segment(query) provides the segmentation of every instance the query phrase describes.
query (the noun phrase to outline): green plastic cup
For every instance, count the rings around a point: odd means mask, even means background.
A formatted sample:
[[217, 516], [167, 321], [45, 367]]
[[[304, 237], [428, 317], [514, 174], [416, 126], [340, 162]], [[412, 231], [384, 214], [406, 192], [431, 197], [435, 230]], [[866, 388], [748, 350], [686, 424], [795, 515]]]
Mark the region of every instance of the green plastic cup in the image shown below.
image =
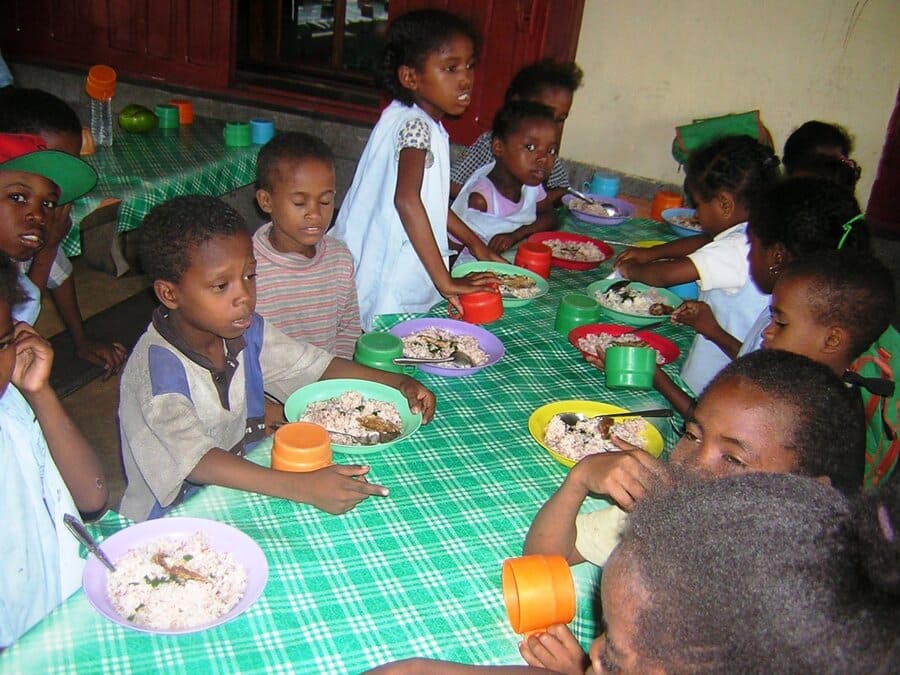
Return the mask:
[[594, 298], [583, 294], [573, 293], [564, 296], [560, 302], [555, 321], [555, 330], [565, 336], [573, 329], [579, 326], [597, 322], [600, 315], [600, 306]]
[[251, 134], [250, 125], [245, 122], [227, 122], [223, 130], [223, 135], [226, 147], [249, 147], [251, 144]]
[[168, 104], [155, 105], [154, 111], [159, 121], [159, 129], [175, 129], [179, 127], [178, 107]]
[[656, 368], [656, 351], [646, 347], [612, 346], [605, 351], [604, 366], [607, 387], [611, 389], [651, 389]]
[[395, 373], [405, 373], [405, 367], [394, 364], [392, 360], [403, 355], [403, 344], [401, 339], [387, 332], [369, 332], [360, 336], [356, 342], [353, 359], [358, 363], [374, 368]]

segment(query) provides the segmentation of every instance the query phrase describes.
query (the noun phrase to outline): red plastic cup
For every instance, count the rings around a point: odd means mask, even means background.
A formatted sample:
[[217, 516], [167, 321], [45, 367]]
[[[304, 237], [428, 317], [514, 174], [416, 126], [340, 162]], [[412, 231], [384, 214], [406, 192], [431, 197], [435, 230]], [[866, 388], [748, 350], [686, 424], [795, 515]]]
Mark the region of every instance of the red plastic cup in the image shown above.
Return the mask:
[[677, 208], [683, 206], [683, 198], [681, 194], [675, 192], [662, 190], [655, 193], [651, 206], [650, 215], [651, 219], [659, 221], [662, 220], [661, 214], [665, 210], [671, 208]]
[[308, 472], [320, 469], [332, 464], [332, 453], [329, 434], [324, 428], [318, 425], [305, 422], [297, 422], [281, 426], [275, 433], [273, 441], [271, 468], [275, 470], [295, 472]]
[[476, 324], [490, 323], [500, 318], [503, 313], [502, 297], [498, 291], [477, 291], [459, 296], [463, 309], [463, 313], [461, 317], [453, 305], [449, 305], [448, 310], [449, 316], [454, 319], [462, 319], [468, 322]]
[[168, 104], [177, 108], [178, 114], [179, 125], [189, 125], [193, 123], [194, 118], [194, 114], [192, 102], [186, 99], [171, 99]]
[[521, 243], [518, 248], [515, 258], [515, 265], [529, 270], [537, 274], [546, 279], [549, 279], [552, 259], [552, 249], [546, 245], [536, 242], [530, 242], [526, 241]]
[[502, 588], [508, 618], [514, 631], [525, 636], [543, 632], [551, 625], [558, 623], [567, 624], [574, 618], [576, 603], [574, 582], [566, 559], [559, 555], [529, 555], [505, 560], [502, 569]]

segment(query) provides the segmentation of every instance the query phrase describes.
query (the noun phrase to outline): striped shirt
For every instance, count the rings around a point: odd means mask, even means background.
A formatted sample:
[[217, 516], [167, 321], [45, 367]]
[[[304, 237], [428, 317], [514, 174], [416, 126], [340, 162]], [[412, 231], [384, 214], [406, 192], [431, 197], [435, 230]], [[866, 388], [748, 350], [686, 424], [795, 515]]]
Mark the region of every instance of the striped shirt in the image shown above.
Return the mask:
[[315, 255], [311, 259], [296, 253], [283, 253], [276, 250], [268, 238], [273, 224], [269, 223], [258, 229], [253, 237], [254, 251], [257, 262], [257, 300], [256, 311], [292, 338], [308, 342], [337, 356], [347, 358], [352, 357], [356, 340], [361, 332], [359, 311], [352, 256], [344, 243], [326, 235], [317, 246]]

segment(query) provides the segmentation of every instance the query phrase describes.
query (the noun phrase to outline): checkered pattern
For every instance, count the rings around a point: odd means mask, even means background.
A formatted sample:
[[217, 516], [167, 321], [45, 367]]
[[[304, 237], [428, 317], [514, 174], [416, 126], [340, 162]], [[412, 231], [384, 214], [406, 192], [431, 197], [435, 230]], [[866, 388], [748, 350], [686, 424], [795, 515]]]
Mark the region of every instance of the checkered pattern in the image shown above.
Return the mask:
[[[591, 272], [552, 271], [550, 294], [509, 313], [488, 328], [504, 341], [507, 353], [499, 363], [465, 379], [418, 375], [438, 396], [438, 416], [408, 440], [364, 459], [372, 465], [370, 480], [390, 487], [389, 498], [370, 498], [345, 516], [331, 516], [304, 505], [216, 487], [207, 487], [172, 513], [219, 520], [239, 528], [261, 545], [270, 565], [270, 580], [260, 599], [243, 617], [203, 633], [178, 637], [150, 636], [116, 626], [94, 612], [81, 591], [0, 657], [0, 669], [15, 672], [67, 673], [165, 670], [172, 673], [227, 672], [359, 672], [382, 662], [419, 655], [482, 664], [521, 664], [517, 637], [507, 623], [500, 586], [501, 561], [520, 554], [524, 536], [536, 512], [559, 485], [567, 471], [533, 441], [527, 432], [527, 416], [542, 404], [564, 398], [584, 398], [612, 402], [627, 407], [656, 406], [664, 402], [655, 392], [607, 391], [602, 378], [551, 326], [560, 297], [610, 273], [609, 263]], [[586, 648], [596, 630], [592, 606], [597, 570], [587, 564], [575, 569], [580, 605], [573, 627]], [[660, 226], [649, 221], [633, 221], [614, 228], [570, 229], [621, 240], [665, 238]], [[91, 529], [102, 539], [128, 524], [113, 513]], [[685, 328], [667, 327], [660, 331], [686, 351], [690, 336]], [[259, 448], [251, 458], [265, 466], [269, 460], [268, 446]], [[661, 425], [668, 447], [676, 440], [671, 424]], [[337, 461], [351, 463], [354, 458], [337, 455]], [[587, 510], [600, 506], [599, 500], [590, 500]], [[436, 315], [446, 315], [446, 306], [436, 308]]]
[[147, 212], [154, 206], [176, 196], [192, 194], [220, 195], [254, 181], [258, 146], [231, 148], [225, 146], [222, 134], [225, 122], [196, 116], [193, 124], [172, 130], [158, 129], [146, 134], [132, 134], [115, 127], [113, 147], [98, 147], [96, 154], [83, 158], [95, 168], [99, 176], [98, 184], [89, 194], [74, 202], [72, 210], [73, 226], [62, 245], [65, 253], [70, 256], [81, 254], [80, 232], [77, 224], [107, 198], [117, 198], [122, 200], [119, 210], [117, 230], [123, 232], [138, 228]]

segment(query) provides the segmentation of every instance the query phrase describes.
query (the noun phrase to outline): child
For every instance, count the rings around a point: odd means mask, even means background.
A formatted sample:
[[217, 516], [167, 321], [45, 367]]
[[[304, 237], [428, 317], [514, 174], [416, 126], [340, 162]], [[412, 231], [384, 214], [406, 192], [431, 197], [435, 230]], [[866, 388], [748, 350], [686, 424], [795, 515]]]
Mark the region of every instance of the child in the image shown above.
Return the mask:
[[[516, 74], [505, 93], [504, 104], [519, 100], [536, 102], [551, 108], [558, 131], [558, 143], [573, 101], [574, 92], [581, 86], [583, 75], [581, 68], [573, 62], [558, 63], [549, 58], [524, 67]], [[493, 132], [485, 132], [462, 153], [459, 161], [453, 167], [451, 175], [451, 196], [455, 197], [477, 169], [493, 161], [492, 144]], [[546, 182], [547, 197], [538, 206], [538, 213], [552, 213], [552, 208], [566, 192], [566, 188], [570, 187], [568, 168], [562, 160], [557, 159]]]
[[855, 161], [849, 158], [853, 148], [852, 140], [845, 129], [837, 125], [816, 121], [808, 121], [795, 130], [788, 138], [784, 147], [783, 162], [787, 176], [816, 175], [827, 178], [847, 189], [853, 191], [861, 175], [861, 169]]
[[11, 310], [24, 295], [17, 281], [17, 272], [8, 257], [0, 256], [0, 454], [2, 485], [0, 500], [3, 516], [2, 537], [5, 543], [0, 576], [0, 652], [80, 587], [84, 560], [79, 557], [79, 544], [64, 527], [63, 514], [97, 514], [105, 507], [108, 496], [103, 469], [90, 446], [66, 413], [49, 384], [49, 376], [53, 355], [50, 345], [24, 323], [14, 324]]
[[[656, 286], [668, 286], [698, 280], [701, 300], [709, 304], [718, 322], [732, 335], [745, 335], [766, 303], [766, 299], [750, 280], [747, 259], [749, 245], [745, 235], [750, 205], [765, 187], [775, 182], [778, 176], [778, 160], [767, 147], [747, 136], [727, 136], [719, 139], [691, 154], [685, 184], [692, 200], [697, 207], [697, 217], [705, 234], [646, 249], [629, 248], [616, 259], [616, 268], [623, 277]], [[683, 381], [695, 392], [701, 391], [709, 381], [729, 360], [713, 342], [698, 334], [695, 338], [681, 373]]]
[[[500, 254], [531, 234], [554, 224], [553, 218], [537, 222], [537, 204], [545, 199], [546, 193], [542, 185], [555, 162], [558, 152], [558, 134], [551, 109], [541, 104], [528, 101], [512, 101], [501, 108], [494, 120], [491, 148], [495, 160], [475, 170], [453, 203], [451, 208], [492, 251]], [[457, 262], [471, 261], [475, 258], [467, 251], [463, 251]]]
[[144, 270], [154, 281], [154, 289], [162, 306], [155, 311], [152, 322], [136, 346], [122, 374], [119, 412], [123, 458], [128, 483], [120, 512], [136, 521], [159, 516], [204, 484], [215, 484], [311, 504], [332, 514], [345, 512], [370, 495], [387, 496], [387, 489], [364, 481], [369, 467], [333, 465], [307, 474], [272, 471], [243, 459], [244, 452], [264, 436], [264, 390], [283, 400], [296, 389], [317, 380], [345, 377], [378, 381], [397, 388], [405, 395], [413, 412], [422, 412], [426, 422], [434, 413], [434, 395], [410, 377], [375, 370], [335, 357], [309, 344], [294, 341], [255, 313], [255, 265], [252, 243], [240, 214], [213, 197], [179, 197], [153, 208], [140, 229], [139, 251]]
[[325, 234], [333, 217], [335, 196], [335, 173], [333, 152], [323, 141], [305, 133], [291, 132], [277, 135], [261, 149], [257, 159], [257, 203], [263, 211], [271, 216], [271, 222], [257, 230], [253, 237], [254, 251], [257, 262], [257, 312], [292, 338], [307, 342], [344, 359], [352, 357], [356, 340], [360, 334], [359, 308], [353, 274], [353, 259], [344, 243]]
[[[671, 463], [682, 466], [689, 475], [715, 478], [752, 471], [787, 472], [815, 477], [851, 494], [859, 490], [863, 476], [864, 448], [863, 420], [857, 395], [825, 366], [800, 355], [774, 350], [755, 352], [732, 362], [715, 377], [702, 394], [682, 437], [672, 452]], [[608, 508], [578, 516], [582, 502], [591, 493], [605, 495], [623, 509], [631, 511], [661, 474], [663, 464], [643, 451], [634, 449], [588, 456], [574, 466], [559, 489], [538, 512], [526, 538], [524, 553], [561, 554], [573, 565], [587, 560], [602, 566], [617, 540], [616, 532], [624, 514]]]
[[[59, 245], [71, 227], [70, 203], [55, 209], [46, 224], [44, 245], [29, 263], [28, 278], [39, 289], [48, 288], [59, 313], [72, 338], [78, 357], [104, 369], [104, 379], [118, 372], [124, 363], [126, 351], [122, 344], [97, 342], [85, 333], [76, 293], [72, 266]], [[43, 90], [8, 88], [0, 91], [0, 133], [31, 134], [41, 137], [47, 147], [79, 157], [82, 143], [81, 124], [72, 108], [59, 98]]]
[[477, 42], [472, 28], [464, 20], [442, 11], [423, 10], [407, 13], [394, 21], [388, 31], [384, 62], [384, 81], [394, 100], [383, 112], [367, 143], [346, 198], [337, 217], [333, 235], [346, 243], [355, 260], [362, 328], [371, 331], [376, 314], [427, 311], [443, 295], [462, 313], [457, 295], [498, 283], [495, 275], [482, 273], [459, 279], [451, 278], [448, 268], [448, 232], [472, 251], [476, 258], [506, 262], [491, 251], [454, 214], [448, 213], [449, 193], [449, 137], [440, 122], [446, 115], [462, 115], [470, 103]]

